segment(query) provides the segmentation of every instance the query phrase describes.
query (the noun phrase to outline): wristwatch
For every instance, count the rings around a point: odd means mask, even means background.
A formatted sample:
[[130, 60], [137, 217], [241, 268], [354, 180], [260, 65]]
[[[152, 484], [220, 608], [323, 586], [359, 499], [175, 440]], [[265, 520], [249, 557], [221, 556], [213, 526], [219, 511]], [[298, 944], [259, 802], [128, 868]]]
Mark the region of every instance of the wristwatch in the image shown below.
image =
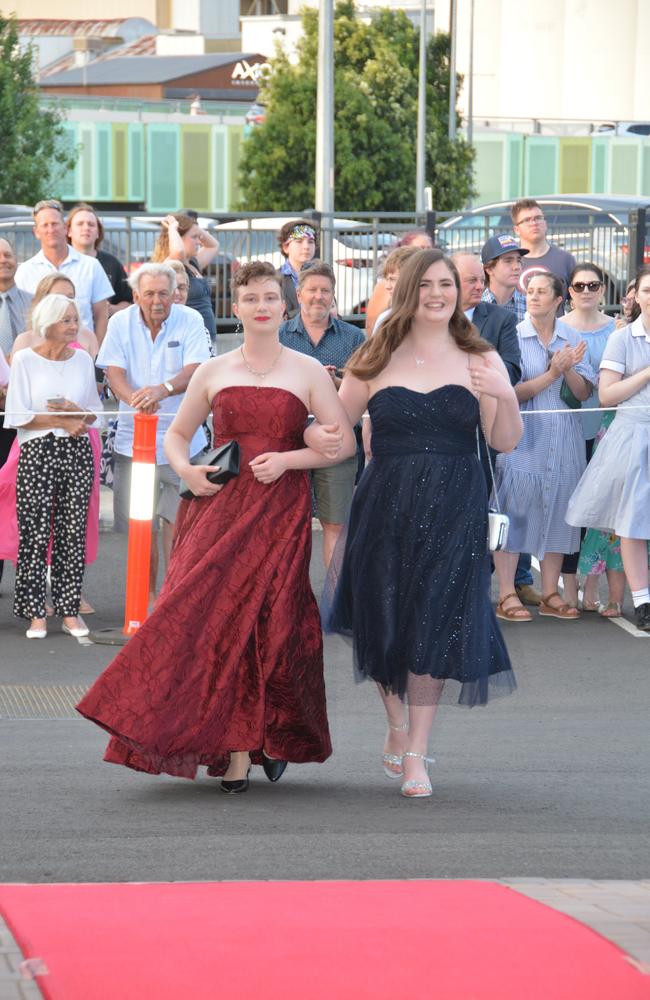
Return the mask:
[[165, 387], [171, 397], [172, 394], [173, 395], [175, 390], [173, 384], [169, 381], [165, 381], [161, 384]]

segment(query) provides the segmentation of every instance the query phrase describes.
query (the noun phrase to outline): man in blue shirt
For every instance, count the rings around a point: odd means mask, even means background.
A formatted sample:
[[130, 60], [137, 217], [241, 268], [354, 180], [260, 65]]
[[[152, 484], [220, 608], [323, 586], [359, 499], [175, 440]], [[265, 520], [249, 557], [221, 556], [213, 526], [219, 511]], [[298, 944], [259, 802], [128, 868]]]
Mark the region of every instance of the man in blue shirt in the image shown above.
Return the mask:
[[[304, 265], [298, 277], [297, 297], [299, 312], [281, 326], [279, 334], [281, 342], [284, 346], [315, 358], [327, 368], [337, 389], [341, 384], [342, 370], [350, 357], [366, 339], [361, 330], [332, 316], [335, 291], [335, 278], [331, 266], [319, 260], [313, 260]], [[323, 555], [325, 566], [329, 565], [336, 542], [349, 513], [357, 470], [357, 456], [331, 467], [312, 471], [311, 475], [316, 502], [316, 512], [323, 529]]]

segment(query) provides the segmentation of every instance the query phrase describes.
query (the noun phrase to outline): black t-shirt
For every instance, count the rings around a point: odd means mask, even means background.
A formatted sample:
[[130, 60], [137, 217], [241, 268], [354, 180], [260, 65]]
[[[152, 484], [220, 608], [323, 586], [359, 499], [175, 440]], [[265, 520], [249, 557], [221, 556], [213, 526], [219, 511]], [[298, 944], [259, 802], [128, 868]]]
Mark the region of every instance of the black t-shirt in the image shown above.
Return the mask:
[[122, 302], [133, 302], [132, 292], [127, 280], [127, 275], [125, 269], [119, 260], [113, 255], [103, 250], [97, 250], [97, 259], [107, 275], [113, 288], [115, 294], [108, 300], [111, 304], [116, 305]]

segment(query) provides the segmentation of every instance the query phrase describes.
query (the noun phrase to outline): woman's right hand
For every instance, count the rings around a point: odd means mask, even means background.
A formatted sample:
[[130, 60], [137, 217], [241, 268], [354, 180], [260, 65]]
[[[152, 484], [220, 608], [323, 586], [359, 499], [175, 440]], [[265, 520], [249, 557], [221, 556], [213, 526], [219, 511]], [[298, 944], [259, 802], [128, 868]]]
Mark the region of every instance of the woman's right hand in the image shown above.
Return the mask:
[[208, 474], [218, 471], [220, 467], [207, 465], [192, 465], [188, 464], [185, 469], [181, 472], [181, 476], [186, 484], [196, 496], [211, 496], [216, 494], [223, 488], [223, 484], [210, 483], [207, 478]]
[[550, 361], [549, 368], [552, 373], [556, 378], [560, 377], [583, 360], [587, 346], [585, 341], [582, 341], [574, 348], [568, 345], [553, 353]]

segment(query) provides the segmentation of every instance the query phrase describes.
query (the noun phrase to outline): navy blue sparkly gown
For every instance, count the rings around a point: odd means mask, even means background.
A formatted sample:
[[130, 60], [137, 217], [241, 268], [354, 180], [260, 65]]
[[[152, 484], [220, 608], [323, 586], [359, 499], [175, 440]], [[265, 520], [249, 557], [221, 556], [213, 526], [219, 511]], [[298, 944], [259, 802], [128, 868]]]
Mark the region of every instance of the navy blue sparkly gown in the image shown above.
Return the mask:
[[480, 417], [477, 398], [462, 385], [449, 384], [425, 394], [398, 385], [379, 390], [370, 400], [373, 460], [368, 464], [355, 493], [342, 560], [330, 575], [323, 608], [326, 630], [352, 636], [358, 679], [370, 678], [415, 704], [433, 704], [439, 700], [442, 684], [461, 705], [486, 704], [489, 695], [514, 691], [516, 681], [490, 600], [490, 561], [487, 549], [487, 495], [484, 475], [476, 453], [476, 430]]

